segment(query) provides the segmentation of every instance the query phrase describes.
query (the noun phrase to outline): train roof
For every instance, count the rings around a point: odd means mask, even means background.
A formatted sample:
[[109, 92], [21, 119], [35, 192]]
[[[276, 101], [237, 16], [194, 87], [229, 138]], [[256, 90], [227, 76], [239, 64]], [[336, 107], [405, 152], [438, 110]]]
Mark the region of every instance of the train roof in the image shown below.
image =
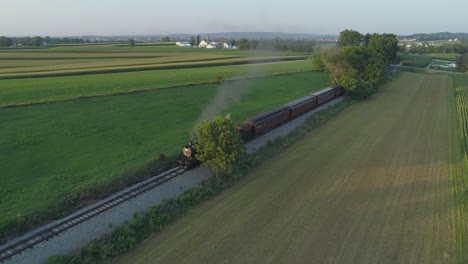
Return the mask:
[[312, 94], [312, 96], [319, 96], [326, 93], [331, 91], [335, 89], [335, 87], [333, 86], [331, 87], [329, 87], [325, 89], [319, 91]]
[[317, 96], [309, 95], [304, 97], [303, 97], [288, 103], [287, 105], [286, 103], [286, 106], [291, 107], [293, 107], [309, 101], [314, 99]]
[[254, 123], [259, 121], [270, 116], [288, 109], [288, 107], [284, 106], [280, 106], [268, 111], [252, 117], [247, 119], [246, 122], [249, 122]]

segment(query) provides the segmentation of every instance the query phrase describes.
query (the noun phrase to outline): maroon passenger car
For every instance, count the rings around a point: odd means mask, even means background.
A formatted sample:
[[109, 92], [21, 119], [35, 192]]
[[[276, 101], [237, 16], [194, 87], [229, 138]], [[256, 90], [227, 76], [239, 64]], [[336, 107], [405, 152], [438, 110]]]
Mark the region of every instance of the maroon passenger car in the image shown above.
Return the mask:
[[315, 96], [308, 96], [301, 98], [286, 104], [286, 106], [290, 108], [289, 119], [292, 119], [302, 114], [311, 110], [317, 106], [317, 97]]
[[260, 135], [285, 122], [289, 121], [289, 108], [285, 106], [281, 106], [273, 109], [267, 112], [257, 115], [246, 120], [243, 125], [244, 129], [248, 129], [252, 130], [252, 134], [256, 136]]

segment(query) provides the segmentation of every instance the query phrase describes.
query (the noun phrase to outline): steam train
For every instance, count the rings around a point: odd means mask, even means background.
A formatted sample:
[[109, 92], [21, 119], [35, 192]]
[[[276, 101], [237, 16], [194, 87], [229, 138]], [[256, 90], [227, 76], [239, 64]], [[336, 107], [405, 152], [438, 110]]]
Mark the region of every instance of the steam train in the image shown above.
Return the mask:
[[[279, 126], [287, 122], [332, 100], [345, 94], [345, 91], [343, 87], [339, 85], [332, 86], [299, 99], [293, 101], [284, 105], [252, 117], [245, 120], [243, 124], [235, 127], [241, 135], [242, 139], [246, 142], [258, 136], [262, 135]], [[198, 165], [199, 161], [195, 158], [196, 152], [192, 142], [191, 142], [183, 147], [182, 154], [177, 162], [180, 166], [186, 169], [189, 169]]]

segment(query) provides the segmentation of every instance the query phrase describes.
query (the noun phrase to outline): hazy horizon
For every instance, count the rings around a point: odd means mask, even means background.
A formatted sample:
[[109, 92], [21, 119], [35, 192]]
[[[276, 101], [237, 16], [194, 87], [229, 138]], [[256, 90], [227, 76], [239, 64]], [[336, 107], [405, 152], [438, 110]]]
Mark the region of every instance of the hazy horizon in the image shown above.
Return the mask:
[[0, 16], [0, 35], [13, 36], [71, 36], [94, 35], [110, 36], [127, 35], [153, 35], [231, 32], [271, 32], [300, 33], [324, 35], [336, 35], [344, 29], [353, 29], [365, 33], [393, 33], [399, 35], [409, 35], [415, 33], [454, 32], [466, 32], [467, 17], [464, 10], [468, 10], [468, 1], [452, 0], [450, 4], [432, 1], [413, 0], [412, 2], [400, 0], [380, 2], [367, 0], [356, 2], [341, 0], [333, 0], [313, 2], [302, 0], [293, 0], [279, 3], [263, 0], [253, 2], [241, 0], [231, 3], [210, 0], [202, 2], [167, 1], [158, 3], [147, 0], [104, 0], [98, 1], [84, 0], [77, 2], [70, 0], [25, 0], [17, 2], [3, 0]]

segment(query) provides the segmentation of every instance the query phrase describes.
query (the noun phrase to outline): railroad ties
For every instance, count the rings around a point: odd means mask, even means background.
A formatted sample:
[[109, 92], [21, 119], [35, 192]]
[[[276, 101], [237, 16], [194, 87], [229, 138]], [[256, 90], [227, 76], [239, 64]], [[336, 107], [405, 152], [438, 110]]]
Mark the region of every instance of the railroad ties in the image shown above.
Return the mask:
[[73, 227], [120, 204], [146, 192], [176, 177], [187, 170], [180, 168], [175, 168], [164, 172], [130, 188], [129, 190], [113, 197], [104, 202], [95, 204], [88, 209], [70, 218], [59, 223], [57, 223], [41, 231], [12, 243], [4, 248], [0, 248], [0, 262], [8, 259], [22, 252], [23, 251], [51, 238]]

